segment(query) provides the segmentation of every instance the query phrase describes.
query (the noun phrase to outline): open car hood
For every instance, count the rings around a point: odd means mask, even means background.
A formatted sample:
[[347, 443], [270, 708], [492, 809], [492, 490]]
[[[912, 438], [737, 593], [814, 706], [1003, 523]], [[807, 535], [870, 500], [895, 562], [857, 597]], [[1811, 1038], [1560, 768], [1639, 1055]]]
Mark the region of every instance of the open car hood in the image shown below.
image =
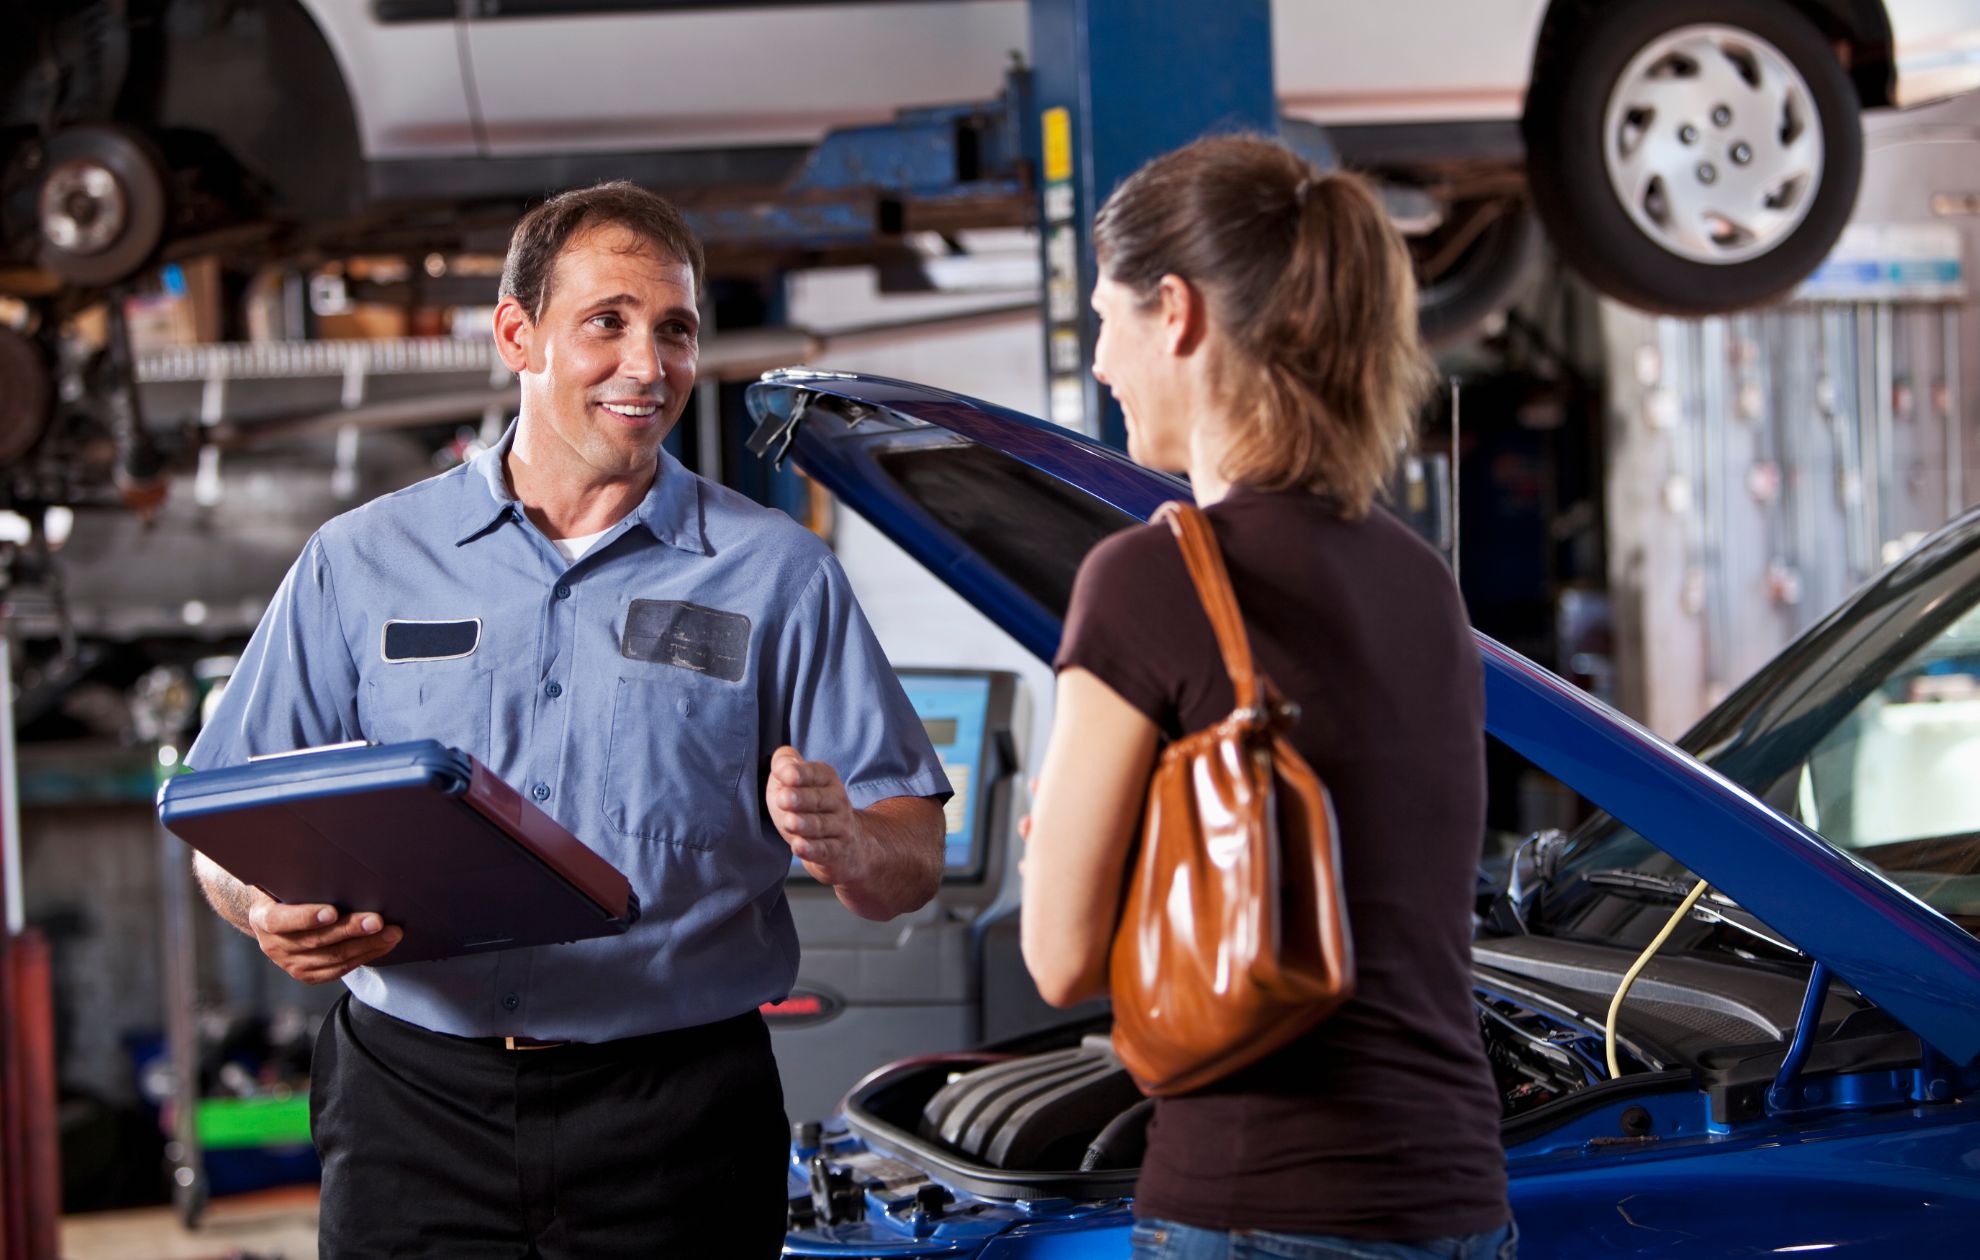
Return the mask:
[[[1148, 518], [1163, 501], [1189, 497], [1187, 483], [1140, 467], [1118, 451], [1009, 409], [923, 386], [853, 374], [790, 370], [770, 373], [749, 389], [753, 452], [778, 459], [786, 455], [1043, 660], [1052, 660], [1077, 564], [1100, 537]], [[1720, 774], [1534, 663], [1481, 634], [1488, 732], [1651, 841], [1902, 1022], [1936, 1050], [1964, 1065], [1980, 1058], [1980, 940]]]

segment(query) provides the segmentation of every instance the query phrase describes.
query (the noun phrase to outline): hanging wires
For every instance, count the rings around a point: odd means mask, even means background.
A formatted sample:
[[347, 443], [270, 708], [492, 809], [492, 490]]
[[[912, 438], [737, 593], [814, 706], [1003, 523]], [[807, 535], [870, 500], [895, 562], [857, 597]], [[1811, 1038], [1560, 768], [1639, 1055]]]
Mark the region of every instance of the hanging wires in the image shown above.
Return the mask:
[[1645, 967], [1698, 902], [1709, 886], [1700, 880], [1624, 975], [1609, 1006], [1605, 1023], [1604, 1037], [1606, 1064], [1611, 1081], [1621, 1076], [1616, 1048], [1616, 1036], [1619, 1010], [1629, 989]]

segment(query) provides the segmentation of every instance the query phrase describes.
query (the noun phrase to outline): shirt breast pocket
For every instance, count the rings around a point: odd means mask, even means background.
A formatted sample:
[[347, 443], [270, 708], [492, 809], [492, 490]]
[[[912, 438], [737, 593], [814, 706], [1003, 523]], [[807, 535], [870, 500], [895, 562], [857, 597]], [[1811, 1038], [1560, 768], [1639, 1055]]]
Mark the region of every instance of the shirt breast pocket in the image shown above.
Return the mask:
[[490, 745], [493, 674], [462, 661], [387, 665], [362, 688], [360, 720], [366, 738], [383, 744], [431, 738], [469, 753], [486, 762], [490, 759]]
[[609, 824], [623, 835], [698, 849], [710, 849], [735, 830], [753, 825], [754, 814], [743, 799], [742, 774], [755, 761], [753, 694], [743, 687], [678, 668], [668, 668], [652, 674], [620, 676], [616, 681], [602, 807]]

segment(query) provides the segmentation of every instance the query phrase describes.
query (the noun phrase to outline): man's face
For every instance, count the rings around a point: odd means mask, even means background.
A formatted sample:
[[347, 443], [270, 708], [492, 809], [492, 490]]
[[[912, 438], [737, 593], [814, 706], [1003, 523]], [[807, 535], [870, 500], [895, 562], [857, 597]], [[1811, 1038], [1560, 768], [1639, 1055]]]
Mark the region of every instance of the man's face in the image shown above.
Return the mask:
[[577, 477], [628, 477], [652, 469], [659, 446], [681, 416], [694, 387], [698, 354], [698, 322], [692, 269], [625, 228], [609, 224], [574, 235], [554, 262], [547, 304], [533, 322], [512, 298], [505, 298], [496, 315], [497, 340], [505, 361], [520, 376], [523, 422], [532, 429], [532, 453]]

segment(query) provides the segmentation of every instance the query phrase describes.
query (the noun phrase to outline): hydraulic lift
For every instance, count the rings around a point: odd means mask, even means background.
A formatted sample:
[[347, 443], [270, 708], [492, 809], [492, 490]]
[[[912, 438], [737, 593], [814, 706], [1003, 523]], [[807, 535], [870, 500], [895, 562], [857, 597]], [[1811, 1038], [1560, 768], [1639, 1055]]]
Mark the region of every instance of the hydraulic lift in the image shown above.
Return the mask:
[[[1038, 227], [1046, 288], [1045, 352], [1052, 381], [1052, 419], [1117, 442], [1124, 436], [1087, 375], [1095, 329], [1085, 304], [1094, 271], [1087, 220], [1116, 183], [1147, 158], [1212, 130], [1277, 131], [1324, 164], [1333, 154], [1317, 127], [1280, 123], [1274, 101], [1269, 3], [1253, 0], [1208, 7], [1177, 0], [1031, 0], [1032, 67], [1014, 66], [999, 99], [904, 111], [889, 123], [834, 131], [793, 164], [767, 199], [756, 164], [707, 164], [707, 180], [749, 177], [747, 186], [713, 183], [684, 190], [683, 209], [707, 248], [712, 296], [753, 284], [764, 296], [738, 317], [721, 319], [721, 336], [781, 323], [778, 278], [787, 270], [822, 264], [872, 262], [888, 288], [928, 284], [909, 240], [988, 227]], [[230, 418], [209, 407], [191, 431], [145, 422], [130, 388], [133, 363], [113, 318], [108, 350], [79, 368], [51, 327], [92, 292], [116, 305], [147, 254], [135, 234], [159, 232], [171, 216], [152, 202], [172, 197], [169, 181], [150, 179], [141, 138], [99, 126], [89, 133], [103, 179], [74, 178], [45, 234], [105, 242], [86, 283], [21, 296], [42, 317], [26, 333], [0, 329], [0, 451], [11, 452], [0, 498], [31, 507], [85, 490], [46, 465], [51, 457], [73, 466], [82, 431], [111, 429], [118, 450], [115, 469], [93, 468], [92, 478], [115, 477], [120, 498], [139, 508], [166, 460], [183, 463]], [[488, 247], [498, 236], [487, 223], [494, 201], [463, 201], [458, 231]], [[402, 298], [459, 284], [414, 275]]]
[[1045, 346], [1050, 394], [1050, 420], [1125, 447], [1125, 432], [1118, 406], [1104, 397], [1090, 371], [1098, 326], [1087, 304], [1096, 276], [1090, 221], [1111, 190], [1146, 160], [1208, 133], [1239, 131], [1273, 133], [1279, 130], [1273, 73], [1269, 0], [1233, 0], [1209, 6], [1188, 0], [1031, 0], [1031, 20], [1041, 248], [1046, 280]]

